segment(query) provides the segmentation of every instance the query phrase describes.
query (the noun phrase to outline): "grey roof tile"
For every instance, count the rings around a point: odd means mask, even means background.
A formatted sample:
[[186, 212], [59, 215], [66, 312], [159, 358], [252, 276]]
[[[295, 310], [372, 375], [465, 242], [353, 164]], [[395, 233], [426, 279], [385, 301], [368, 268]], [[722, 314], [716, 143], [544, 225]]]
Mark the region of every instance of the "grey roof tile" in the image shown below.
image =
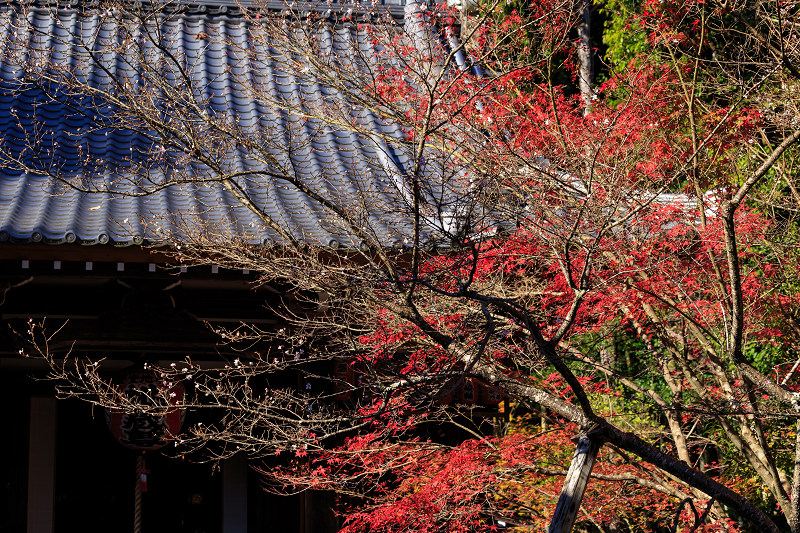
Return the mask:
[[[156, 144], [140, 132], [103, 127], [113, 108], [87, 96], [63, 95], [58, 86], [22, 87], [18, 60], [33, 65], [47, 55], [56, 66], [70, 67], [96, 87], [108, 88], [112, 82], [104, 67], [136, 84], [140, 82], [135, 62], [109, 49], [118, 41], [120, 28], [101, 22], [96, 11], [58, 10], [34, 7], [28, 24], [22, 19], [18, 9], [0, 10], [0, 94], [0, 124], [3, 150], [18, 154], [28, 165], [44, 169], [56, 164], [59, 173], [81, 180], [86, 187], [98, 186], [124, 193], [138, 192], [130, 175], [136, 162], [139, 183], [162, 184], [179, 176], [191, 182], [167, 187], [145, 197], [81, 193], [38, 173], [22, 173], [8, 165], [0, 170], [0, 239], [129, 244], [145, 239], [159, 241], [166, 231], [180, 237], [194, 219], [222, 232], [235, 231], [258, 243], [279, 238], [218, 183], [201, 182], [211, 171], [198, 163], [183, 164], [179, 153], [159, 153]], [[408, 159], [387, 141], [367, 141], [352, 132], [336, 130], [310, 119], [301, 126], [257, 97], [254, 92], [265, 91], [274, 97], [301, 98], [308, 106], [343, 105], [341, 96], [303, 76], [302, 72], [286, 72], [277, 59], [283, 53], [269, 36], [249, 39], [247, 23], [243, 17], [219, 16], [211, 5], [200, 3], [191, 10], [163, 17], [158, 28], [171, 53], [182, 60], [195, 83], [197, 101], [206, 101], [208, 113], [224, 114], [257, 139], [280, 165], [293, 167], [306, 183], [346, 200], [372, 194], [377, 206], [398, 203], [398, 185]], [[339, 229], [332, 217], [298, 190], [265, 177], [243, 178], [239, 182], [258, 206], [298, 237], [318, 243], [358, 244]], [[319, 42], [345, 62], [371, 50], [356, 28], [343, 26], [320, 31]], [[379, 238], [391, 245], [404, 222], [374, 209], [364, 215]], [[402, 135], [396, 125], [357, 108], [351, 111], [375, 134], [397, 139]], [[241, 146], [230, 147], [227, 160], [231, 170], [268, 170]], [[75, 45], [71, 32], [86, 38], [102, 65], [87, 62], [87, 53]], [[269, 145], [270, 140], [300, 136], [291, 156]], [[1, 39], [15, 32], [27, 32], [18, 39], [32, 46], [27, 52], [16, 39]], [[47, 96], [49, 90], [61, 100], [71, 97], [75, 110]], [[145, 52], [155, 63], [161, 53], [154, 48]], [[37, 135], [37, 154], [25, 140]], [[178, 73], [166, 73], [176, 85], [181, 83]], [[80, 163], [86, 152], [98, 163]], [[402, 7], [403, 1], [388, 0], [384, 3]], [[244, 77], [252, 82], [249, 87], [240, 81]], [[197, 38], [204, 33], [214, 37]]]

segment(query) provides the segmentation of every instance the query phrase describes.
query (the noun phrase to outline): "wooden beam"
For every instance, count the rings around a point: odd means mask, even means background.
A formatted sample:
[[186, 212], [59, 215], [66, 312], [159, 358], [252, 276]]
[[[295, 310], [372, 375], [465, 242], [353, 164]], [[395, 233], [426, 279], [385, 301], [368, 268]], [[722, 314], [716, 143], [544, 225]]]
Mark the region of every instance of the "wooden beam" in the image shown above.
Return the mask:
[[547, 533], [569, 533], [575, 523], [590, 475], [600, 448], [600, 441], [585, 434], [579, 437], [575, 452], [569, 469], [549, 528]]
[[30, 398], [30, 414], [28, 478], [27, 533], [48, 533], [53, 531], [54, 523], [55, 474], [56, 444], [56, 417], [57, 407], [55, 398], [34, 397]]
[[138, 246], [118, 247], [107, 245], [99, 245], [85, 246], [78, 244], [60, 244], [56, 245], [40, 243], [24, 244], [20, 243], [0, 243], [0, 255], [5, 259], [79, 261], [107, 262], [160, 263], [176, 264], [176, 261], [164, 252], [168, 252], [168, 248], [155, 249]]

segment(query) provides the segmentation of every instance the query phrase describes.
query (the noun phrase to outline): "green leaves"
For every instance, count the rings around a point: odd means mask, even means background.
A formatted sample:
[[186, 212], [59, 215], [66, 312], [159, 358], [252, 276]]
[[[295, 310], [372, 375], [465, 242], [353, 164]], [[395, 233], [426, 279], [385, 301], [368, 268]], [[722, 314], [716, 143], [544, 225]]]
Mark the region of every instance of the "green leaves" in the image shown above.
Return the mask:
[[599, 12], [604, 19], [602, 36], [603, 44], [606, 48], [603, 59], [612, 71], [624, 68], [639, 55], [648, 52], [648, 40], [647, 35], [639, 19], [639, 15], [641, 6], [639, 0], [606, 0], [600, 3]]

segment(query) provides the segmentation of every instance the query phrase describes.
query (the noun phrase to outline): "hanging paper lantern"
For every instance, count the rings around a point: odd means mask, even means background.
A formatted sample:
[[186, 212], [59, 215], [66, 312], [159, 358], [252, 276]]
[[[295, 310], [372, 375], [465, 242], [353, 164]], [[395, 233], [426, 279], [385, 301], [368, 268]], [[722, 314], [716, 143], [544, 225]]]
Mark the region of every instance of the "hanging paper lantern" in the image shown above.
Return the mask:
[[[183, 410], [176, 407], [161, 415], [142, 413], [130, 413], [117, 409], [106, 409], [106, 418], [110, 431], [119, 442], [130, 448], [141, 450], [155, 450], [164, 446], [179, 435], [183, 419]], [[152, 375], [135, 374], [129, 377], [120, 389], [122, 394], [133, 402], [143, 405], [158, 406], [165, 402], [169, 405], [182, 404], [184, 391], [181, 383], [160, 381]]]

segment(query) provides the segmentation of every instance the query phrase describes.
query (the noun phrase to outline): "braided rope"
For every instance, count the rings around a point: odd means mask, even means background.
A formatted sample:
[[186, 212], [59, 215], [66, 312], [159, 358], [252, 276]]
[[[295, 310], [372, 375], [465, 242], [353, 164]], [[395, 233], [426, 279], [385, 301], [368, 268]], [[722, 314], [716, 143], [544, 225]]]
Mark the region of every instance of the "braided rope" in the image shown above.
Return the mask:
[[134, 510], [134, 527], [133, 529], [134, 533], [141, 533], [142, 503], [142, 492], [141, 473], [144, 468], [144, 462], [143, 455], [141, 454], [137, 456], [136, 467], [135, 495]]

